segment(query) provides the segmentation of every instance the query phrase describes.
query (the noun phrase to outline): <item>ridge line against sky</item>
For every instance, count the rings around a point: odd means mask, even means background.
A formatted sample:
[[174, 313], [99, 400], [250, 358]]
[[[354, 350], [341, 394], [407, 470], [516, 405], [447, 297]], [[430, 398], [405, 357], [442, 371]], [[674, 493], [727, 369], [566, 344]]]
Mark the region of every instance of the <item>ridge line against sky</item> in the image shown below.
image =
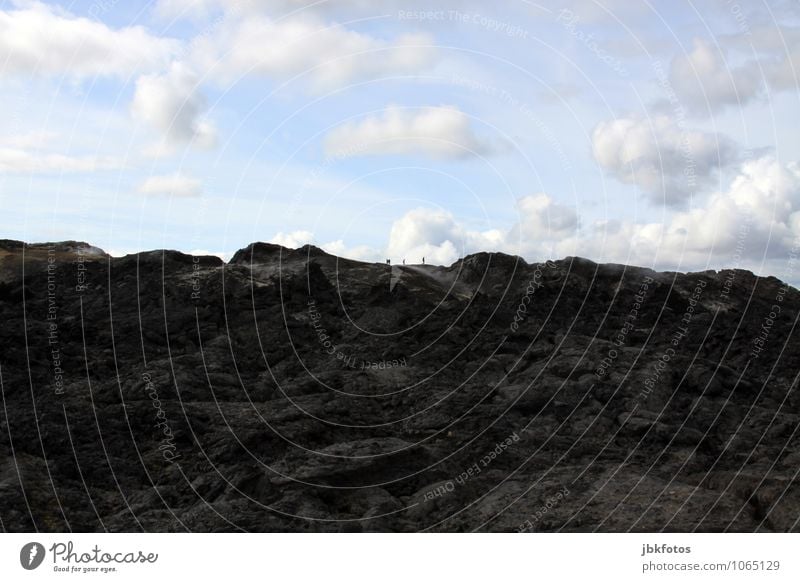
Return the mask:
[[671, 270], [744, 268], [795, 283], [800, 237], [800, 7], [792, 1], [624, 2], [620, 0], [549, 2], [408, 1], [196, 0], [39, 2], [18, 0], [0, 3], [0, 137], [0, 206], [4, 218], [2, 238], [32, 241], [82, 239], [117, 254], [158, 247], [228, 256], [256, 239], [297, 247], [310, 242], [336, 255], [367, 260], [420, 260], [443, 265], [476, 251], [501, 251], [534, 261], [571, 256]]

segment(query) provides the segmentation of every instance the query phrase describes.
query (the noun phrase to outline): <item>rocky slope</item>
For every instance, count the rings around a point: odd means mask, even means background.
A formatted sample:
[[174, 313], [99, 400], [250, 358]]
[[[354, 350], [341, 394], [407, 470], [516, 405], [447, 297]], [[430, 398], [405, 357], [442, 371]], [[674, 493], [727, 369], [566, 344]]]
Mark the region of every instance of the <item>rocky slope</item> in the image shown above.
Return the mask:
[[571, 258], [537, 265], [503, 254], [475, 254], [447, 267], [368, 264], [337, 258], [311, 246], [296, 250], [258, 243], [238, 252], [230, 262], [160, 250], [115, 259], [81, 242], [30, 245], [0, 240], [0, 376], [3, 408], [0, 417], [0, 522], [5, 531], [629, 531], [797, 531], [800, 508], [798, 429], [798, 291], [773, 278], [758, 278], [746, 271], [662, 273]]

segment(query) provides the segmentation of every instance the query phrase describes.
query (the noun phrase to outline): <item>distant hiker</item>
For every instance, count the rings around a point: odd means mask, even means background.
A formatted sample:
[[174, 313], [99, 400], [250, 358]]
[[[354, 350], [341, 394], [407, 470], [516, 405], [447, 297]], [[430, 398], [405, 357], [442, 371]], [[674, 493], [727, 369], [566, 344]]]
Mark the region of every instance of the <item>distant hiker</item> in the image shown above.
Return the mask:
[[422, 263], [424, 266], [425, 262], [425, 257], [423, 257], [422, 259]]
[[402, 262], [403, 265], [405, 265], [405, 259], [403, 259]]
[[389, 265], [390, 265], [390, 259], [386, 259], [386, 264]]

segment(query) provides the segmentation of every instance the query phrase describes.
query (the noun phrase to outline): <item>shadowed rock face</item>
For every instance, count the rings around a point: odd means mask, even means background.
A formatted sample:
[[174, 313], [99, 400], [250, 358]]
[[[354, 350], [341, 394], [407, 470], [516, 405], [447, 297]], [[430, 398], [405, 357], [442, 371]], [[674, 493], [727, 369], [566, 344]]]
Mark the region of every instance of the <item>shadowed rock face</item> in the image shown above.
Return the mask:
[[741, 271], [678, 274], [571, 259], [534, 265], [504, 254], [474, 254], [449, 267], [369, 264], [336, 258], [312, 246], [294, 250], [259, 243], [237, 252], [231, 262], [161, 250], [116, 259], [82, 243], [32, 245], [0, 240], [0, 374], [3, 404], [0, 432], [0, 518], [6, 531], [208, 531], [231, 530], [266, 531], [593, 531], [797, 531], [800, 512], [798, 429], [798, 292], [776, 280]]

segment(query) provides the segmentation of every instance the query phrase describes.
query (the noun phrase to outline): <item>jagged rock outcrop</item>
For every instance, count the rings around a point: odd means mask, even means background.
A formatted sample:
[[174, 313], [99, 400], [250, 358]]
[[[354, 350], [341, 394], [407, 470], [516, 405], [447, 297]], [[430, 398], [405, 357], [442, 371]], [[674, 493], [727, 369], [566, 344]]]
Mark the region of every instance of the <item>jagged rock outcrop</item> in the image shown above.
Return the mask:
[[231, 261], [154, 250], [116, 259], [82, 242], [33, 245], [0, 240], [0, 375], [4, 413], [0, 417], [0, 518], [6, 531], [420, 531], [723, 531], [797, 531], [800, 508], [798, 429], [798, 291], [778, 281], [741, 270], [678, 274], [570, 258], [539, 264], [502, 254], [472, 254], [449, 267], [371, 264], [342, 259], [310, 246], [292, 250], [259, 242], [237, 252]]

